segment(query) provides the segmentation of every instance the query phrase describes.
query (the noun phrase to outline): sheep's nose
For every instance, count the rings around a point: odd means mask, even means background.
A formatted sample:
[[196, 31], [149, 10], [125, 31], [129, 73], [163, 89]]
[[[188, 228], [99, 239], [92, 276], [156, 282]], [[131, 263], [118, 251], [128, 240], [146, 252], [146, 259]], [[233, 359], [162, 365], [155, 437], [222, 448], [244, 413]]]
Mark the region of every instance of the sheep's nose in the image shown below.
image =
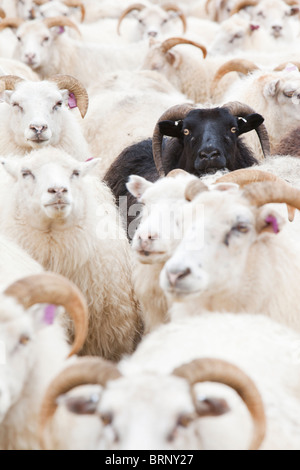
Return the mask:
[[280, 25], [273, 25], [272, 28], [275, 33], [280, 33], [282, 29], [282, 26]]
[[67, 193], [68, 191], [68, 189], [64, 187], [51, 187], [53, 188], [48, 188], [48, 193], [54, 194]]
[[175, 271], [172, 272], [168, 271], [167, 272], [167, 276], [169, 283], [171, 287], [176, 287], [176, 284], [181, 280], [188, 276], [191, 272], [190, 268], [186, 268], [185, 270]]
[[149, 37], [154, 37], [152, 38], [157, 37], [158, 33], [157, 31], [149, 31], [148, 34]]
[[26, 53], [25, 56], [28, 61], [31, 62], [36, 58], [36, 53]]
[[46, 131], [48, 128], [48, 126], [46, 125], [41, 125], [31, 124], [30, 127], [30, 129], [34, 131], [37, 135], [39, 135]]
[[210, 159], [215, 158], [220, 156], [220, 152], [218, 150], [214, 149], [205, 149], [207, 150], [202, 150], [199, 154], [200, 158], [204, 158], [209, 160]]
[[152, 233], [145, 236], [139, 236], [139, 244], [141, 249], [145, 251], [147, 251], [151, 245], [154, 240], [158, 239], [158, 235], [156, 233]]

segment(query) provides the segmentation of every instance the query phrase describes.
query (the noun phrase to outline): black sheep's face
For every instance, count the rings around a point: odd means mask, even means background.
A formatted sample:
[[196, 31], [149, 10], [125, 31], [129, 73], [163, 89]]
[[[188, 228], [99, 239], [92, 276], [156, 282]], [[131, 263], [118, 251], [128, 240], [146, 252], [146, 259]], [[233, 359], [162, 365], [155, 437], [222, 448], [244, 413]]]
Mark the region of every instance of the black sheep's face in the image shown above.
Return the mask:
[[177, 166], [189, 172], [197, 175], [226, 168], [231, 169], [234, 165], [235, 154], [237, 150], [238, 137], [243, 134], [259, 127], [262, 123], [264, 119], [261, 115], [255, 113], [243, 117], [237, 117], [233, 115], [226, 108], [213, 108], [215, 109], [191, 110], [183, 120], [175, 121], [163, 121], [159, 123], [160, 132], [164, 135], [178, 138], [183, 146], [183, 150]]

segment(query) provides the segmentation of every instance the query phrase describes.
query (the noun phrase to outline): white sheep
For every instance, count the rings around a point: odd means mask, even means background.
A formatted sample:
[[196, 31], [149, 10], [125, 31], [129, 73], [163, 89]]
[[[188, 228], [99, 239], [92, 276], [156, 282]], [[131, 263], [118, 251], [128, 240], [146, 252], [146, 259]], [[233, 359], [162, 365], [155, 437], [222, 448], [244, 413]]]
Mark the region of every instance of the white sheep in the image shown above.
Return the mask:
[[77, 159], [82, 161], [88, 159], [91, 155], [86, 141], [84, 137], [77, 117], [70, 108], [79, 107], [82, 117], [84, 117], [88, 106], [88, 95], [83, 86], [73, 77], [69, 76], [57, 75], [46, 81], [33, 82], [24, 80], [16, 76], [0, 76], [1, 96], [2, 102], [0, 110], [0, 154], [4, 156], [12, 154], [22, 156], [31, 151], [49, 145], [63, 149], [71, 154]]
[[[49, 420], [57, 408], [57, 402], [75, 413], [94, 412], [105, 427], [97, 448], [125, 450], [142, 449], [189, 449], [210, 450], [255, 448], [275, 450], [300, 449], [300, 413], [299, 387], [300, 335], [262, 315], [253, 314], [207, 313], [200, 310], [199, 315], [165, 324], [145, 337], [131, 357], [122, 361], [117, 368], [102, 362], [97, 364], [86, 359], [63, 371], [51, 384], [43, 402], [41, 421], [43, 429], [48, 429]], [[99, 394], [84, 395], [79, 399], [69, 397], [68, 389], [86, 383], [99, 384], [104, 388]], [[226, 383], [237, 391], [248, 404], [254, 418], [252, 423], [244, 404], [233, 390], [221, 384]], [[261, 394], [263, 405], [253, 385], [253, 381]], [[46, 447], [51, 449], [51, 442], [46, 438]], [[186, 382], [178, 380], [178, 376], [185, 378]], [[191, 402], [190, 387], [193, 397]]]
[[[217, 187], [209, 192], [204, 182], [198, 181], [187, 188], [186, 197], [194, 202], [184, 208], [186, 228], [183, 239], [161, 272], [160, 283], [173, 305], [170, 311], [171, 319], [184, 316], [188, 312], [195, 312], [199, 310], [239, 312], [255, 312], [267, 315], [273, 319], [299, 331], [300, 327], [297, 288], [300, 274], [299, 223], [287, 225], [285, 217], [269, 203], [285, 202], [299, 209], [299, 190], [281, 181], [274, 182], [270, 181], [252, 184], [241, 190], [235, 185]], [[233, 177], [229, 174], [222, 178], [224, 183]], [[175, 301], [186, 299], [186, 307]], [[285, 265], [282, 260], [289, 258], [289, 263]]]
[[78, 162], [62, 151], [49, 147], [34, 152], [20, 160], [7, 159], [3, 161], [4, 167], [11, 176], [3, 188], [3, 197], [8, 190], [11, 198], [2, 205], [3, 214], [0, 230], [21, 246], [46, 269], [62, 274], [75, 283], [86, 297], [89, 305], [89, 334], [82, 353], [102, 356], [115, 360], [119, 359], [123, 353], [132, 353], [141, 333], [141, 322], [131, 280], [132, 261], [130, 247], [118, 215], [111, 192], [95, 175], [89, 176], [99, 162], [97, 159], [89, 162]]
[[[0, 450], [40, 450], [39, 439], [39, 424], [38, 417], [43, 396], [49, 383], [62, 368], [70, 362], [65, 360], [70, 355], [80, 350], [87, 332], [87, 305], [77, 288], [61, 276], [46, 273], [21, 279], [9, 286], [1, 296], [0, 321], [0, 339], [5, 351], [5, 360], [0, 366]], [[54, 305], [63, 305], [74, 320], [77, 333], [73, 348], [68, 344], [64, 330], [58, 321], [54, 321], [60, 309], [55, 309]], [[62, 422], [56, 430], [63, 438], [65, 447], [69, 441], [68, 427], [60, 429], [67, 424]], [[74, 426], [74, 422], [69, 420], [67, 426]]]
[[37, 81], [39, 80], [39, 76], [29, 67], [19, 61], [12, 59], [6, 58], [1, 56], [0, 59], [0, 74], [3, 75], [14, 75], [26, 80]]
[[[132, 248], [135, 253], [137, 260], [133, 271], [133, 275], [135, 291], [142, 308], [142, 313], [145, 326], [145, 334], [168, 320], [168, 307], [167, 298], [159, 284], [160, 273], [165, 263], [173, 253], [182, 238], [181, 218], [183, 205], [188, 203], [184, 196], [186, 188], [190, 181], [196, 180], [196, 177], [180, 170], [173, 170], [167, 178], [163, 178], [154, 183], [136, 175], [131, 175], [126, 186], [130, 193], [138, 199], [137, 210], [141, 210], [140, 204], [142, 204], [142, 212], [139, 226], [136, 230], [132, 239]], [[129, 225], [129, 235], [132, 229]]]
[[58, 73], [73, 75], [86, 86], [90, 86], [105, 72], [112, 72], [118, 70], [133, 70], [141, 64], [148, 44], [142, 43], [127, 45], [116, 45], [87, 43], [72, 38], [65, 33], [65, 28], [71, 28], [81, 34], [77, 26], [68, 17], [57, 17], [23, 22], [15, 19], [7, 18], [0, 24], [0, 31], [8, 27], [15, 29], [18, 42], [13, 57], [28, 65], [44, 79]]

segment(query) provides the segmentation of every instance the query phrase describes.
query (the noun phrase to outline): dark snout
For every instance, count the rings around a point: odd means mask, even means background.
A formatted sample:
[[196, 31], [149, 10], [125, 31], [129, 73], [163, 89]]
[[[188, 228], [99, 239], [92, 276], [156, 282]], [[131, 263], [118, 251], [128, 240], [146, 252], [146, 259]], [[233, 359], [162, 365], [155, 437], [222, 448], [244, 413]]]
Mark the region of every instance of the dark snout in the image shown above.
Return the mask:
[[226, 164], [226, 159], [223, 154], [222, 151], [214, 146], [207, 146], [198, 150], [198, 153], [194, 163], [194, 167], [196, 171], [200, 172], [209, 169], [215, 169], [217, 170], [225, 168]]

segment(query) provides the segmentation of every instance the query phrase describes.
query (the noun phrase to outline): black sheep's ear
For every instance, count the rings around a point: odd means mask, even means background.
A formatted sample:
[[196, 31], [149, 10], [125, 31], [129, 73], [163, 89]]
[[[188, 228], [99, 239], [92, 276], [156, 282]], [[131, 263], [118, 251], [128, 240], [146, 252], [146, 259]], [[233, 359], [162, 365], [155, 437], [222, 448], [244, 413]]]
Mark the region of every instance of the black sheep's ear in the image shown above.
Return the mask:
[[264, 121], [264, 117], [259, 114], [255, 113], [244, 117], [238, 117], [238, 135], [241, 135], [248, 132], [258, 128]]
[[159, 128], [162, 135], [166, 135], [167, 136], [180, 138], [182, 136], [181, 131], [182, 133], [182, 126], [183, 122], [181, 120], [177, 121], [165, 120], [167, 121], [163, 121], [159, 122]]

